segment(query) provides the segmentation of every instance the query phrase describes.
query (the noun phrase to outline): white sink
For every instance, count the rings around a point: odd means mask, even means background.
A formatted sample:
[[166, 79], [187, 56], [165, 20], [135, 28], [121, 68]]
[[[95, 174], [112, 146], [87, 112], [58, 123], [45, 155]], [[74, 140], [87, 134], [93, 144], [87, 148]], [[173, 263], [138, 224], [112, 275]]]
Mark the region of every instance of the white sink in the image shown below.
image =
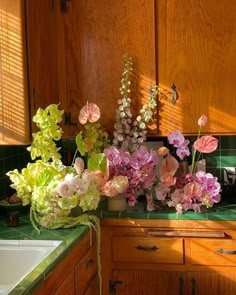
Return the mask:
[[62, 241], [38, 240], [0, 240], [0, 295], [6, 295], [19, 284], [22, 279], [23, 279], [31, 272], [53, 251]]

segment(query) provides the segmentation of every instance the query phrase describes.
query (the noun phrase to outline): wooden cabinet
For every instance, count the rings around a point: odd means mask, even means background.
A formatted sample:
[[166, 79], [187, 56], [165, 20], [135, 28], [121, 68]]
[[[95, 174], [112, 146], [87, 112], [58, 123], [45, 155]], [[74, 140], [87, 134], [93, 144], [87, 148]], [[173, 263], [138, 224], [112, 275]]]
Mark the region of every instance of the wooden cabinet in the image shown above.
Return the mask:
[[91, 241], [91, 236], [88, 232], [79, 243], [69, 253], [59, 264], [54, 271], [47, 276], [44, 281], [39, 287], [33, 294], [36, 295], [78, 295], [99, 295], [99, 282], [97, 272], [97, 251], [96, 246], [95, 235], [93, 235], [93, 240]]
[[[74, 136], [78, 131], [78, 111], [89, 101], [93, 101], [99, 105], [102, 111], [101, 123], [112, 133], [117, 101], [120, 97], [119, 89], [123, 65], [122, 54], [127, 53], [133, 57], [134, 65], [134, 76], [132, 80], [133, 118], [137, 115], [140, 105], [148, 99], [148, 86], [158, 84], [163, 87], [164, 93], [160, 98], [157, 113], [158, 126], [152, 125], [148, 134], [164, 136], [177, 129], [187, 134], [196, 134], [198, 130], [197, 120], [203, 113], [209, 117], [208, 123], [202, 132], [218, 134], [236, 134], [236, 107], [234, 97], [234, 78], [236, 74], [236, 12], [234, 0], [225, 1], [217, 0], [139, 0], [61, 1], [35, 0], [26, 2], [28, 31], [29, 83], [32, 115], [40, 107], [44, 107], [50, 103], [58, 103], [70, 116], [63, 128], [65, 136]], [[179, 97], [175, 105], [171, 100], [171, 85], [176, 85]], [[61, 2], [66, 2], [66, 11], [62, 12]]]
[[197, 120], [203, 114], [207, 115], [209, 119], [206, 127], [204, 127], [203, 132], [210, 132], [216, 134], [236, 133], [236, 103], [234, 98], [234, 88], [236, 72], [236, 42], [235, 38], [236, 30], [236, 12], [234, 0], [230, 0], [226, 2], [219, 0], [201, 0], [197, 1], [193, 0], [157, 0], [156, 10], [157, 56], [157, 68], [158, 84], [167, 90], [174, 83], [179, 93], [179, 98], [175, 105], [171, 101], [171, 94], [168, 98], [163, 95], [160, 97], [159, 114], [159, 133], [164, 135], [176, 130], [180, 130], [186, 133], [196, 133], [198, 129]]
[[181, 295], [205, 295], [207, 289], [207, 294], [212, 295], [230, 295], [234, 293], [236, 288], [236, 222], [219, 221], [161, 220], [102, 219], [102, 245], [101, 250], [103, 285], [103, 294], [142, 295], [148, 294]]
[[36, 0], [27, 2], [28, 26], [28, 47], [30, 82], [31, 108], [33, 115], [38, 107], [44, 107], [50, 103], [60, 103], [60, 107], [71, 116], [69, 121], [63, 126], [64, 136], [72, 136], [78, 133], [78, 117], [79, 111], [89, 100], [98, 104], [102, 111], [101, 122], [111, 134], [113, 129], [118, 101], [121, 97], [119, 91], [124, 62], [122, 57], [126, 52], [133, 57], [133, 65], [135, 76], [131, 78], [132, 82], [133, 116], [136, 116], [142, 102], [146, 101], [149, 94], [148, 87], [156, 84], [155, 54], [155, 17], [155, 0], [120, 0], [116, 1], [106, 0], [95, 1], [91, 0], [83, 1], [66, 1], [66, 12], [61, 11], [61, 1]]

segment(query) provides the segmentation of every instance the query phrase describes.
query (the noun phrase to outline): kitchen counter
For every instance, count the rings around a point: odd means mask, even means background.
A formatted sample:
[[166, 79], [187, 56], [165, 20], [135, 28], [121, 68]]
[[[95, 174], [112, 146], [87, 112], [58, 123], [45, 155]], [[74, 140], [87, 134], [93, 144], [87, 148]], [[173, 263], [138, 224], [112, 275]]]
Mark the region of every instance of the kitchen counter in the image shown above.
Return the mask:
[[101, 205], [101, 207], [98, 213], [100, 218], [121, 218], [144, 219], [157, 219], [180, 220], [236, 220], [236, 204], [221, 202], [215, 205], [211, 208], [202, 208], [202, 213], [196, 213], [192, 211], [188, 211], [181, 215], [177, 215], [174, 208], [163, 207], [149, 213], [146, 209], [146, 202], [140, 202], [133, 207], [127, 207], [126, 211], [122, 212], [110, 212], [106, 210], [106, 202], [104, 201]]
[[9, 293], [9, 295], [19, 295], [23, 294], [28, 295], [32, 293], [44, 280], [48, 275], [65, 256], [67, 256], [70, 251], [84, 236], [89, 230], [89, 226], [82, 226], [82, 225], [72, 229], [63, 229], [51, 230], [41, 229], [41, 233], [39, 235], [34, 229], [30, 223], [28, 215], [20, 216], [20, 222], [19, 226], [15, 227], [8, 227], [6, 224], [6, 216], [0, 216], [0, 239], [25, 240], [62, 240], [63, 242], [37, 267], [23, 280], [17, 286], [14, 290]]
[[[6, 224], [6, 216], [0, 216], [0, 239], [20, 239], [27, 240], [25, 239], [42, 240], [62, 240], [63, 242], [31, 273], [9, 294], [12, 295], [26, 294], [27, 295], [32, 293], [34, 289], [42, 283], [44, 279], [55, 267], [85, 235], [90, 229], [86, 226], [82, 226], [82, 225], [72, 229], [63, 229], [51, 230], [41, 229], [41, 233], [39, 234], [35, 231], [30, 222], [27, 214], [20, 216], [20, 224], [16, 227], [8, 227]], [[98, 217], [103, 218], [118, 218], [141, 219], [149, 219], [188, 220], [236, 220], [236, 204], [231, 204], [222, 202], [209, 209], [204, 208], [201, 213], [197, 213], [190, 211], [178, 216], [173, 208], [164, 207], [152, 212], [147, 212], [145, 202], [140, 202], [134, 207], [127, 207], [127, 210], [123, 212], [110, 212], [106, 210], [107, 206], [105, 199], [101, 204], [97, 212]]]

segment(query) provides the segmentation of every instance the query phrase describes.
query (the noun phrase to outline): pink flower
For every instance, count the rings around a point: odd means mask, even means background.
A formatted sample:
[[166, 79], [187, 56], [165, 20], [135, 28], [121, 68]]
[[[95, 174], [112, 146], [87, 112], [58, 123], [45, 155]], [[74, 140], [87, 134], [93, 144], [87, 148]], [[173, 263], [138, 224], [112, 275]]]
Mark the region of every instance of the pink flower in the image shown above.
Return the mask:
[[76, 173], [81, 174], [84, 170], [84, 162], [82, 158], [78, 157], [75, 159], [75, 161], [74, 165], [76, 172]]
[[163, 183], [159, 183], [155, 188], [155, 193], [157, 201], [158, 200], [165, 200], [165, 199], [167, 195], [170, 191], [170, 189], [167, 185]]
[[207, 116], [203, 115], [199, 118], [198, 123], [198, 125], [201, 126], [201, 127], [206, 125], [207, 121]]
[[174, 132], [170, 134], [169, 133], [168, 139], [169, 143], [173, 145], [175, 146], [173, 147], [177, 147], [177, 148], [183, 145], [185, 140], [184, 136], [178, 131], [177, 131], [175, 132]]
[[202, 137], [196, 140], [193, 145], [196, 150], [202, 153], [210, 153], [216, 150], [218, 145], [218, 141], [215, 137], [211, 136], [202, 136]]
[[179, 166], [179, 165], [178, 161], [172, 156], [170, 155], [163, 159], [160, 165], [160, 169], [159, 170], [161, 177], [166, 177], [167, 175], [171, 175], [173, 176], [177, 170]]
[[98, 106], [94, 103], [88, 103], [80, 110], [79, 117], [79, 122], [84, 125], [85, 123], [86, 125], [87, 121], [91, 122], [95, 122], [99, 120], [100, 116], [100, 110]]
[[158, 148], [157, 150], [157, 154], [160, 156], [165, 156], [169, 153], [169, 149], [168, 148], [163, 146], [163, 147]]
[[190, 154], [189, 148], [186, 146], [189, 144], [189, 140], [185, 140], [182, 146], [178, 147], [176, 151], [177, 156], [182, 160], [187, 156], [191, 155]]
[[59, 183], [58, 188], [59, 195], [63, 197], [69, 197], [73, 194], [74, 190], [74, 186], [70, 184], [71, 183], [67, 181], [63, 181]]

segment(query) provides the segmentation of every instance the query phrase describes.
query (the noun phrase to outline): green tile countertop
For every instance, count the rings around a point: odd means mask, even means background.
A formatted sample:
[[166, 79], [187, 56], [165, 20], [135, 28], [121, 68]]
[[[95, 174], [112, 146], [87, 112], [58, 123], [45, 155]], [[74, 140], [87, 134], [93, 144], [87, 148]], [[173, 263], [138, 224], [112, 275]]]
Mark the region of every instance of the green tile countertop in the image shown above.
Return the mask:
[[106, 201], [104, 201], [100, 208], [98, 213], [100, 218], [122, 218], [145, 219], [153, 219], [184, 220], [223, 220], [221, 221], [236, 220], [236, 204], [232, 204], [223, 202], [221, 202], [208, 209], [203, 207], [201, 213], [196, 213], [193, 211], [187, 211], [181, 215], [177, 215], [175, 209], [173, 208], [164, 207], [151, 212], [147, 211], [145, 202], [140, 202], [133, 207], [127, 206], [126, 211], [121, 212], [107, 211], [106, 208], [107, 208]]
[[8, 294], [11, 295], [27, 295], [32, 294], [35, 289], [41, 284], [48, 275], [64, 257], [68, 255], [71, 250], [84, 236], [89, 230], [89, 226], [84, 226], [82, 225], [75, 228], [69, 229], [63, 229], [51, 230], [41, 229], [41, 233], [39, 235], [30, 223], [28, 215], [24, 215], [20, 216], [19, 226], [15, 227], [8, 227], [6, 223], [6, 216], [2, 215], [4, 216], [0, 216], [0, 239], [23, 240], [62, 240], [63, 242], [41, 263], [24, 279]]

